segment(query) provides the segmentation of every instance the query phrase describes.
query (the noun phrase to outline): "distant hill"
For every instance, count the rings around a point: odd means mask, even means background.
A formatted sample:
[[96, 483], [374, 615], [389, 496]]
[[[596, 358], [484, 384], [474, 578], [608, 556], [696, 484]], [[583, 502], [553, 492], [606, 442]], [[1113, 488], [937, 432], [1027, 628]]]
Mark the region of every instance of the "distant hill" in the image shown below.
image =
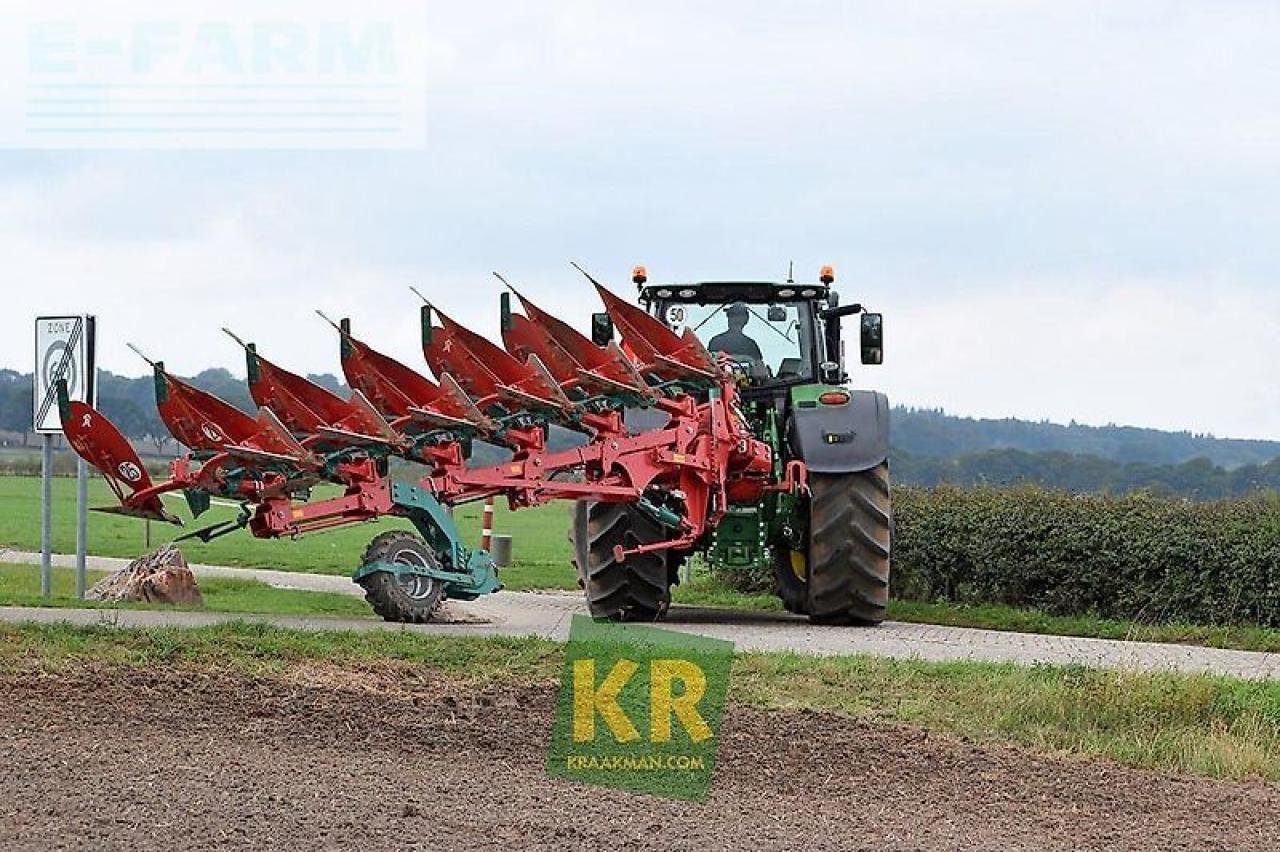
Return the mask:
[[1264, 491], [1280, 492], [1280, 456], [1262, 464], [1248, 464], [1228, 469], [1216, 465], [1202, 457], [1176, 464], [1122, 463], [1092, 455], [1076, 455], [1054, 451], [1031, 453], [1014, 449], [990, 450], [948, 458], [915, 456], [894, 448], [892, 456], [892, 470], [895, 481], [904, 484], [927, 486], [950, 484], [959, 486], [1035, 484], [1076, 492], [1123, 494], [1139, 490], [1204, 500], [1240, 497]]
[[992, 450], [1019, 450], [1032, 453], [1049, 452], [1094, 456], [1118, 462], [1157, 465], [1175, 465], [1199, 458], [1207, 459], [1215, 465], [1229, 469], [1249, 464], [1264, 464], [1280, 456], [1280, 441], [1223, 439], [1208, 435], [1124, 426], [1087, 426], [1072, 422], [1068, 425], [1012, 419], [978, 419], [951, 415], [942, 411], [898, 406], [892, 410], [891, 435], [894, 449], [915, 457], [954, 458]]
[[[174, 443], [156, 412], [153, 380], [151, 376], [126, 377], [102, 369], [98, 375], [98, 406], [128, 437], [138, 440], [151, 439], [158, 450], [172, 450]], [[0, 429], [20, 433], [30, 430], [32, 375], [0, 369]], [[255, 408], [244, 379], [223, 368], [206, 369], [188, 380], [196, 387], [216, 395], [238, 408], [252, 413]], [[330, 374], [309, 374], [307, 378], [345, 397], [349, 392], [342, 381]]]

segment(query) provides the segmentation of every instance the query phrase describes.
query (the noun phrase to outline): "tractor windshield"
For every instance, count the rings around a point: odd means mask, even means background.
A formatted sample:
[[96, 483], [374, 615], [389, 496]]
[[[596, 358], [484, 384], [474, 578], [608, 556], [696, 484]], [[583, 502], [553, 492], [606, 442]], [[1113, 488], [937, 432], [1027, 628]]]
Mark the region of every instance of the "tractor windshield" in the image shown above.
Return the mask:
[[662, 317], [678, 334], [691, 328], [712, 353], [722, 352], [747, 367], [753, 379], [758, 382], [812, 379], [812, 328], [809, 304], [805, 302], [752, 303], [735, 302], [722, 304], [668, 303], [660, 308]]

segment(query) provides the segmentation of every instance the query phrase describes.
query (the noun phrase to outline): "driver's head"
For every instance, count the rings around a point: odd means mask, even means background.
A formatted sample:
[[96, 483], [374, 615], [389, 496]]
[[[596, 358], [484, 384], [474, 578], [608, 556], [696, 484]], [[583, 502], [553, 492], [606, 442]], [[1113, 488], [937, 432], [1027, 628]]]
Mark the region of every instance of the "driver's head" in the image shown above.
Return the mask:
[[729, 329], [733, 331], [742, 331], [749, 319], [749, 311], [743, 303], [735, 303], [726, 308], [725, 312]]

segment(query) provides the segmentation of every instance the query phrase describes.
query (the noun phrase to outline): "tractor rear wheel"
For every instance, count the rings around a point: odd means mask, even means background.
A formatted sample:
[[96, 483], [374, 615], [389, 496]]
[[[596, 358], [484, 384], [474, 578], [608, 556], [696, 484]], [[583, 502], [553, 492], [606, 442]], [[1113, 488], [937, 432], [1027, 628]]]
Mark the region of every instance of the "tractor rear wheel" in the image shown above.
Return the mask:
[[669, 605], [671, 578], [668, 551], [659, 551], [630, 555], [622, 562], [615, 558], [614, 547], [620, 545], [627, 549], [660, 541], [666, 538], [664, 528], [629, 504], [581, 501], [577, 504], [571, 534], [576, 565], [586, 596], [589, 612], [593, 618], [620, 621], [653, 621], [663, 617]]
[[[375, 571], [361, 578], [359, 582], [366, 592], [366, 598], [376, 613], [387, 621], [413, 623], [423, 623], [429, 621], [442, 602], [443, 584], [435, 578], [412, 574], [396, 574], [386, 571]], [[435, 554], [420, 537], [408, 531], [394, 530], [380, 534], [370, 542], [362, 559], [362, 565], [379, 564], [395, 564], [440, 569], [440, 564]]]
[[807, 582], [808, 588], [807, 601], [810, 620], [817, 623], [874, 625], [884, 621], [888, 601], [891, 551], [891, 511], [888, 462], [883, 462], [870, 470], [849, 474], [811, 474]]

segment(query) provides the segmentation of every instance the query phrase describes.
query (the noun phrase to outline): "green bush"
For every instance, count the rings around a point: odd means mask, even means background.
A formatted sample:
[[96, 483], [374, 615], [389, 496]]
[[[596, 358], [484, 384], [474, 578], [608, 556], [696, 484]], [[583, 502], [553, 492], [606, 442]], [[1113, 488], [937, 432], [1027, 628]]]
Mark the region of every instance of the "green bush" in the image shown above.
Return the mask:
[[1181, 621], [1206, 624], [1249, 623], [1280, 627], [1280, 496], [1202, 503], [1137, 494], [1120, 497], [1073, 494], [1030, 487], [1012, 489], [939, 487], [934, 489], [895, 488], [895, 542], [892, 591], [899, 598], [964, 603], [997, 603], [1036, 608], [1052, 614], [1092, 614], [1104, 617], [1148, 622]]

